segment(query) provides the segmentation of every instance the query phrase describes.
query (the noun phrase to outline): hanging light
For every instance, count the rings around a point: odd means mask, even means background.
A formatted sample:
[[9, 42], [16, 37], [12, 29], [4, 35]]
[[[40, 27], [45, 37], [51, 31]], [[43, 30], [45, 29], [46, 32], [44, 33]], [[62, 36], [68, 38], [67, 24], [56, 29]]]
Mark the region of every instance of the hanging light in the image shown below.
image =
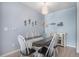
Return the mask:
[[45, 1], [42, 7], [42, 13], [43, 15], [47, 15], [48, 13], [48, 5]]

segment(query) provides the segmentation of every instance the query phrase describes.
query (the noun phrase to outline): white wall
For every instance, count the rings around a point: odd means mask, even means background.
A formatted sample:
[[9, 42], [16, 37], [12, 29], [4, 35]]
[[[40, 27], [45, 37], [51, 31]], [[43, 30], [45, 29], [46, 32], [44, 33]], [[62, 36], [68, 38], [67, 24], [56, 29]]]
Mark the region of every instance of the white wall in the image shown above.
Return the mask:
[[76, 20], [77, 22], [76, 18], [76, 14], [77, 10], [76, 12], [76, 7], [71, 7], [73, 8], [70, 8], [58, 11], [48, 14], [45, 18], [45, 19], [48, 24], [53, 23], [59, 24], [57, 23], [62, 22], [63, 22], [63, 26], [61, 27], [56, 26], [58, 25], [52, 26], [54, 25], [47, 25], [49, 26], [45, 28], [45, 32], [47, 33], [52, 32], [66, 32], [67, 34], [67, 46], [74, 47], [76, 47], [76, 39], [77, 41], [76, 34]]
[[[1, 18], [2, 20], [1, 16], [2, 12], [1, 11], [1, 7], [0, 8], [0, 53], [1, 51]], [[0, 5], [1, 6], [1, 4]]]
[[77, 51], [79, 54], [79, 3], [77, 3]]
[[[43, 32], [44, 30], [43, 21], [44, 23], [44, 16], [32, 9], [26, 6], [21, 4], [22, 3], [7, 3], [9, 2], [5, 3], [6, 2], [3, 3], [2, 4], [0, 3], [1, 4], [0, 9], [2, 13], [3, 14], [0, 13], [2, 15], [0, 15], [2, 18], [1, 20], [0, 18], [1, 23], [0, 21], [1, 27], [0, 28], [1, 32], [0, 33], [1, 34], [0, 41], [0, 45], [1, 43], [0, 48], [0, 55], [4, 54], [11, 51], [18, 49], [19, 47], [17, 40], [17, 36], [20, 34], [24, 35], [22, 36], [27, 36], [25, 35], [29, 34], [29, 37], [31, 33], [34, 29], [37, 34], [38, 31], [40, 36]], [[26, 20], [31, 19], [31, 21], [35, 21], [36, 20], [37, 21], [37, 25], [33, 27], [32, 24], [25, 26], [24, 27], [24, 22], [25, 18]], [[5, 31], [6, 29], [7, 31]], [[8, 27], [8, 30], [7, 29]]]

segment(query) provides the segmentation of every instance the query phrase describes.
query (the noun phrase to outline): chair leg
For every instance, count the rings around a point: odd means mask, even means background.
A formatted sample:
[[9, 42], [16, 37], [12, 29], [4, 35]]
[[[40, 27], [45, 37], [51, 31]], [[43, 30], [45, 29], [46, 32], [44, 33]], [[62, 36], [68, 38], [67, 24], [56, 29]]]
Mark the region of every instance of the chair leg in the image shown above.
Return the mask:
[[55, 57], [55, 48], [53, 52], [53, 57]]
[[23, 57], [22, 53], [21, 56], [22, 57]]
[[55, 48], [53, 54], [54, 58], [55, 57], [58, 55], [58, 50], [59, 49]]
[[58, 57], [58, 52], [59, 54], [58, 49], [58, 48], [56, 48], [57, 55]]
[[55, 57], [58, 56], [58, 49], [56, 47], [54, 52], [55, 56], [54, 54]]

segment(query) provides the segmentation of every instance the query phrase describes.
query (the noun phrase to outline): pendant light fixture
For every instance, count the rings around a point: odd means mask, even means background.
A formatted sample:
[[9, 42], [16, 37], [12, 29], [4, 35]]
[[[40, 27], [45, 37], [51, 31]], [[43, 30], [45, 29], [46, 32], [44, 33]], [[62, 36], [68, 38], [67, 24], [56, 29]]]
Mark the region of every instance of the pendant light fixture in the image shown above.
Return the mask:
[[42, 8], [42, 13], [43, 15], [47, 15], [48, 13], [48, 4], [45, 2], [44, 1]]

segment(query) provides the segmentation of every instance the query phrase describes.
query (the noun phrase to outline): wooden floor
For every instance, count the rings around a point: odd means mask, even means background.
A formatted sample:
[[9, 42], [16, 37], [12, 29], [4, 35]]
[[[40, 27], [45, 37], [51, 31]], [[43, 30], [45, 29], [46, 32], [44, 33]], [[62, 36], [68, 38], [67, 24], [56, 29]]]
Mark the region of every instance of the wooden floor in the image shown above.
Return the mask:
[[58, 57], [79, 57], [79, 54], [76, 53], [76, 49], [71, 47], [58, 47]]
[[[79, 54], [76, 53], [76, 49], [75, 48], [67, 47], [63, 48], [65, 47], [58, 47], [58, 53], [57, 57], [79, 57]], [[18, 52], [17, 53], [7, 56], [9, 57], [20, 57], [22, 55]]]

